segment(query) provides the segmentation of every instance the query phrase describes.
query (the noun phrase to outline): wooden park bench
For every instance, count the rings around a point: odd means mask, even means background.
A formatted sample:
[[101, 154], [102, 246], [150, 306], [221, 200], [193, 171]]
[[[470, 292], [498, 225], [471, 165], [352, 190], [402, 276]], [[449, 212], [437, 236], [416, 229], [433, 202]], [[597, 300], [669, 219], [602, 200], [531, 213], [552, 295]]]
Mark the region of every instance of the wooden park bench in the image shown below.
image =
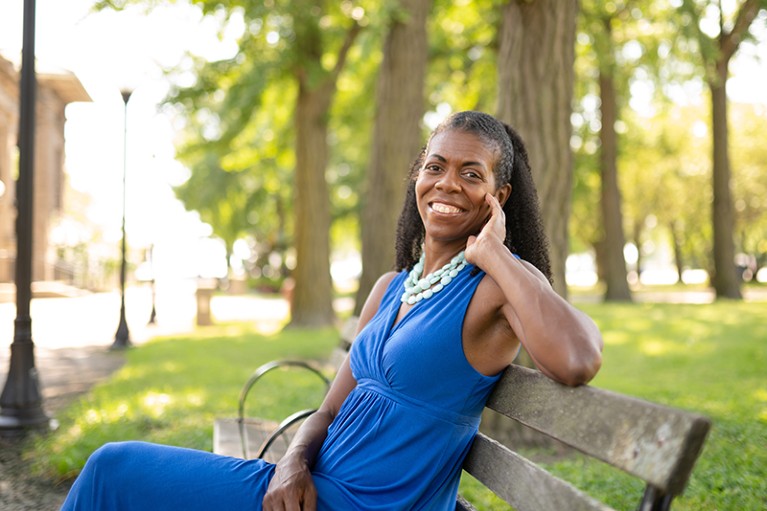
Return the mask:
[[[512, 364], [505, 372], [488, 400], [487, 407], [507, 417], [596, 459], [600, 460], [643, 481], [646, 486], [637, 511], [660, 511], [669, 509], [673, 499], [683, 492], [710, 427], [710, 421], [703, 416], [589, 386], [569, 387], [554, 382], [537, 371]], [[518, 511], [606, 511], [612, 509], [485, 434], [479, 432], [462, 468]], [[278, 460], [289, 440], [292, 422], [310, 414], [310, 410], [298, 412], [280, 424], [270, 424], [262, 428], [263, 421], [243, 418], [243, 401], [252, 386], [250, 381], [241, 395], [240, 420], [216, 421], [214, 437], [214, 452], [248, 458], [256, 456]], [[239, 441], [241, 431], [253, 438], [260, 430], [258, 448], [250, 449], [254, 443], [247, 440]], [[455, 509], [465, 511], [476, 509], [460, 495]], [[268, 364], [256, 371], [251, 381], [272, 370], [273, 366]], [[349, 348], [344, 340], [339, 354]], [[341, 337], [348, 340], [349, 330], [349, 326]]]

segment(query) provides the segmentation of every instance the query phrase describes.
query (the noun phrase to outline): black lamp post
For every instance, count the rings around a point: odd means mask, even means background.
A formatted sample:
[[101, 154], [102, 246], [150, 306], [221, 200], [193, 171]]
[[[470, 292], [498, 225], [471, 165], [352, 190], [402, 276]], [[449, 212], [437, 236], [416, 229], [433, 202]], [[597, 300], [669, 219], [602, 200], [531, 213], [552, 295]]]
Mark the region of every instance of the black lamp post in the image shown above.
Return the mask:
[[16, 230], [17, 245], [16, 268], [16, 313], [14, 337], [11, 347], [11, 355], [7, 381], [0, 397], [0, 436], [21, 436], [29, 429], [42, 429], [50, 427], [50, 420], [42, 410], [42, 398], [35, 364], [30, 312], [32, 260], [34, 158], [36, 80], [34, 56], [35, 30], [35, 0], [24, 0], [22, 68], [20, 85], [19, 154], [19, 174], [16, 185], [16, 203], [17, 207]]
[[121, 299], [120, 318], [114, 341], [110, 349], [124, 349], [132, 346], [130, 335], [126, 319], [125, 306], [126, 262], [126, 231], [125, 227], [126, 211], [126, 186], [127, 164], [127, 121], [128, 103], [133, 91], [129, 89], [122, 89], [121, 93], [124, 103], [124, 142], [123, 177], [122, 231], [120, 279]]

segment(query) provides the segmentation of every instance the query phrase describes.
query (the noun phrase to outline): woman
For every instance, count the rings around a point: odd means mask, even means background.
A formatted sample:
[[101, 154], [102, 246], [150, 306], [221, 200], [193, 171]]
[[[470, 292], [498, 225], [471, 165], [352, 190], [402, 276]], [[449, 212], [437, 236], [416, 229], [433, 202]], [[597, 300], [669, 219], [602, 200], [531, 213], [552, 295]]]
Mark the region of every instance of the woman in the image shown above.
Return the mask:
[[360, 332], [320, 409], [303, 424], [283, 459], [275, 466], [259, 460], [244, 461], [195, 451], [141, 443], [109, 444], [92, 455], [62, 509], [257, 509], [271, 510], [358, 509], [453, 509], [463, 460], [478, 428], [480, 414], [495, 382], [523, 345], [540, 370], [553, 379], [572, 386], [585, 383], [595, 375], [601, 363], [602, 339], [593, 321], [558, 296], [550, 287], [548, 255], [526, 152], [519, 136], [509, 127], [483, 112], [458, 112], [437, 127], [412, 169], [406, 199], [398, 226], [397, 271], [384, 274], [372, 289], [360, 315]]

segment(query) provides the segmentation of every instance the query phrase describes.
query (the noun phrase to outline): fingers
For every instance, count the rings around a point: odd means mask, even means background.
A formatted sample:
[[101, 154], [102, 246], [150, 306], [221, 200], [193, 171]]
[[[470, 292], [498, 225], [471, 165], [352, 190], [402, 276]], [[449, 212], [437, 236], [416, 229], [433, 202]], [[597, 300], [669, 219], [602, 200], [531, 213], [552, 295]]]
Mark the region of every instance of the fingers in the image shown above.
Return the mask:
[[262, 504], [264, 511], [316, 511], [316, 502], [307, 502], [302, 505], [301, 499], [293, 498], [282, 498], [273, 496], [267, 499], [265, 498]]
[[489, 193], [486, 193], [485, 198], [486, 201], [489, 205], [493, 214], [499, 214], [501, 218], [505, 218], [505, 214], [503, 208], [498, 199], [493, 195]]
[[284, 507], [285, 511], [301, 511], [301, 506], [299, 501], [297, 500], [292, 500], [285, 502], [285, 503]]
[[490, 206], [490, 214], [483, 230], [492, 229], [490, 230], [496, 231], [503, 230], [505, 233], [505, 213], [496, 197], [489, 193], [486, 193], [485, 198], [486, 203]]
[[262, 504], [264, 511], [316, 511], [317, 507], [317, 496], [316, 489], [310, 481], [304, 486], [292, 484], [281, 486], [272, 490], [268, 490], [263, 500]]
[[308, 495], [306, 499], [305, 499], [303, 507], [303, 511], [316, 511], [317, 509], [317, 502], [316, 495], [312, 495], [310, 498]]

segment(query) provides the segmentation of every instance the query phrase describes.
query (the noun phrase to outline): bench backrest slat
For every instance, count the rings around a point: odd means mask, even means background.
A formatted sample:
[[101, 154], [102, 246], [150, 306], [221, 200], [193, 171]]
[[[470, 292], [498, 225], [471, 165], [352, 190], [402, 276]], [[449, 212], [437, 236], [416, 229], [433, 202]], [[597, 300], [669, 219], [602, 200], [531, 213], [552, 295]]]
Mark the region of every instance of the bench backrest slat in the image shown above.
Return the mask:
[[705, 417], [692, 413], [663, 406], [589, 386], [567, 387], [552, 381], [537, 371], [513, 364], [505, 373], [486, 404], [492, 409], [579, 450], [584, 453], [604, 461], [644, 480], [667, 494], [675, 495], [682, 492], [710, 427], [710, 421]]
[[472, 448], [465, 461], [464, 469], [511, 505], [518, 511], [560, 510], [577, 511], [612, 511], [612, 509], [597, 501], [568, 483], [554, 476], [538, 466], [494, 440], [480, 433], [475, 438]]
[[458, 511], [476, 511], [476, 508], [469, 502], [460, 495], [458, 495], [455, 510]]

